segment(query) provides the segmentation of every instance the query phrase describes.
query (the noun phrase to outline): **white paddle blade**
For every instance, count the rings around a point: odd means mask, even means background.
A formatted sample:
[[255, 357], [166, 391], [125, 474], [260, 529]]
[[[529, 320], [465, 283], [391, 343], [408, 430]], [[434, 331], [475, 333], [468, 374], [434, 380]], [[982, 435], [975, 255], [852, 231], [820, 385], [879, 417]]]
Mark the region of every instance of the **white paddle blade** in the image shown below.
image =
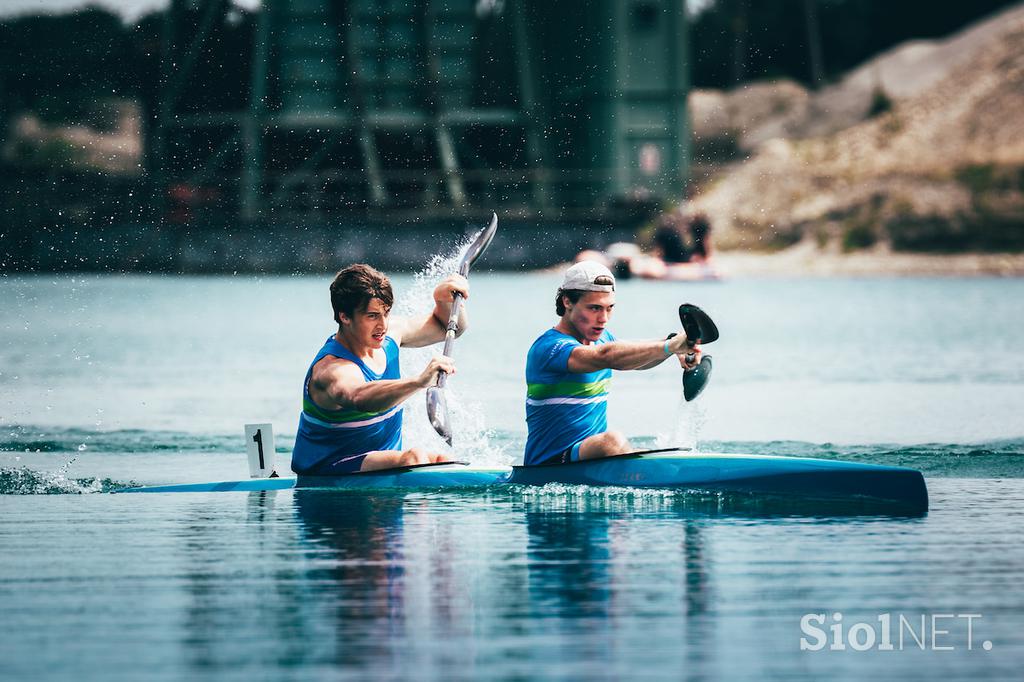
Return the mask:
[[257, 423], [255, 424], [245, 424], [244, 428], [249, 469], [251, 478], [269, 478], [274, 475], [275, 459], [275, 449], [272, 424], [268, 423]]
[[432, 387], [427, 389], [426, 394], [427, 415], [432, 426], [438, 434], [447, 442], [449, 446], [452, 445], [452, 434], [444, 390], [437, 387]]

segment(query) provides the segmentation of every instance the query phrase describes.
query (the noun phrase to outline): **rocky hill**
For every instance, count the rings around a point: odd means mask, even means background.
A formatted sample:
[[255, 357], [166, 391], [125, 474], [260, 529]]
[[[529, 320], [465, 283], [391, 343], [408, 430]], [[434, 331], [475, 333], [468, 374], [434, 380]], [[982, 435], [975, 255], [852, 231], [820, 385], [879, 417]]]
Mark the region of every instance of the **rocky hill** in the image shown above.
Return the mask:
[[728, 139], [745, 159], [731, 164], [721, 176], [706, 185], [690, 207], [710, 215], [723, 248], [785, 247], [807, 239], [826, 249], [852, 250], [871, 247], [935, 251], [1024, 250], [1024, 3], [945, 40], [904, 44], [861, 66], [837, 84], [813, 94], [790, 82], [751, 85], [730, 93], [696, 92], [689, 99], [699, 155], [702, 141]]

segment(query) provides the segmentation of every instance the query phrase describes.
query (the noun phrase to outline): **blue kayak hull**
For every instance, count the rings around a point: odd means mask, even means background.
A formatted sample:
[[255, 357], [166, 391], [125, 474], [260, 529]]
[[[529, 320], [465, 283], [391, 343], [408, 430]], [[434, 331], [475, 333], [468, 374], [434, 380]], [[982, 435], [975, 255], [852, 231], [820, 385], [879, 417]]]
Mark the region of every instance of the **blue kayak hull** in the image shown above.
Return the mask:
[[472, 467], [458, 464], [439, 464], [435, 465], [378, 471], [363, 472], [339, 476], [300, 476], [296, 478], [272, 478], [189, 484], [178, 484], [130, 488], [118, 492], [193, 492], [264, 491], [297, 488], [372, 489], [415, 488], [460, 488], [489, 486], [502, 482], [508, 478], [511, 472], [511, 467], [485, 468]]
[[118, 493], [198, 493], [221, 492], [247, 492], [291, 489], [295, 487], [296, 478], [265, 478], [263, 479], [249, 479], [234, 481], [182, 484], [175, 484], [135, 487], [114, 491]]
[[928, 496], [923, 474], [908, 468], [809, 458], [728, 454], [693, 454], [671, 451], [667, 453], [629, 455], [550, 466], [481, 468], [456, 464], [439, 464], [334, 476], [307, 476], [131, 488], [119, 492], [215, 492], [277, 490], [295, 488], [366, 489], [459, 488], [483, 487], [503, 484], [536, 486], [557, 483], [572, 485], [691, 489], [709, 491], [730, 491], [808, 499], [863, 499], [893, 504], [912, 512], [927, 511]]
[[338, 476], [298, 476], [296, 488], [368, 489], [417, 488], [453, 488], [484, 487], [499, 484], [508, 479], [511, 473], [511, 467], [485, 468], [477, 468], [461, 465], [440, 464], [399, 470], [388, 470], [364, 472]]
[[821, 459], [771, 456], [719, 454], [687, 454], [675, 453], [624, 456], [549, 466], [515, 467], [508, 484], [543, 485], [555, 482], [572, 485], [644, 487], [649, 488], [679, 488], [713, 491], [730, 491], [800, 497], [812, 499], [858, 498], [897, 504], [911, 511], [925, 511], [928, 507], [927, 489], [921, 472], [906, 468]]

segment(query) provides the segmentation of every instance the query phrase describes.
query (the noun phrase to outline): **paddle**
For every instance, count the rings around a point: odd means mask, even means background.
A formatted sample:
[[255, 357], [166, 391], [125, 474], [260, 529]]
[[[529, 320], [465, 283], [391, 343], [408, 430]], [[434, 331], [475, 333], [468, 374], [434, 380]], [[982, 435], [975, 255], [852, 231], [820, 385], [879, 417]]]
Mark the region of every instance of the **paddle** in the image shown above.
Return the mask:
[[[439, 370], [437, 385], [426, 390], [426, 401], [428, 418], [435, 431], [446, 440], [450, 447], [452, 443], [452, 435], [444, 390], [446, 384], [447, 374]], [[470, 268], [487, 248], [493, 239], [497, 229], [498, 219], [496, 214], [492, 214], [492, 218], [488, 227], [480, 232], [461, 259], [458, 268], [458, 273], [464, 277], [468, 276]], [[456, 292], [446, 332], [443, 355], [450, 357], [451, 351], [458, 328], [458, 318], [462, 302], [462, 295]]]
[[[681, 304], [678, 310], [680, 321], [687, 338], [687, 345], [692, 349], [696, 343], [707, 344], [719, 339], [719, 332], [716, 325], [706, 313], [697, 306], [690, 304]], [[688, 402], [694, 400], [703, 390], [707, 384], [712, 370], [712, 357], [705, 355], [695, 368], [685, 370], [683, 376], [684, 399]], [[692, 361], [694, 354], [689, 352], [686, 357], [688, 361]]]

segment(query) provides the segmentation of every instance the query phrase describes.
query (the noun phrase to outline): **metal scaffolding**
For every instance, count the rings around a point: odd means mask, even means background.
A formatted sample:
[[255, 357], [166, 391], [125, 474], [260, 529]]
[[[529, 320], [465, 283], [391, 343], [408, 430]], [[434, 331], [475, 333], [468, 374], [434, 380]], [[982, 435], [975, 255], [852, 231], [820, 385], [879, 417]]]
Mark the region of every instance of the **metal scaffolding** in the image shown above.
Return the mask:
[[[594, 0], [583, 5], [532, 0], [347, 0], [265, 0], [256, 18], [248, 85], [249, 107], [233, 111], [203, 111], [181, 106], [182, 96], [195, 80], [195, 67], [215, 27], [233, 10], [226, 0], [173, 0], [165, 22], [161, 95], [149, 160], [154, 184], [163, 201], [175, 191], [193, 197], [212, 187], [220, 208], [249, 222], [346, 214], [398, 216], [403, 213], [474, 216], [496, 207], [513, 214], [564, 219], [579, 215], [605, 217], [634, 202], [653, 202], [682, 197], [688, 166], [686, 31], [683, 2], [666, 0]], [[183, 31], [181, 18], [188, 9], [199, 19]]]

